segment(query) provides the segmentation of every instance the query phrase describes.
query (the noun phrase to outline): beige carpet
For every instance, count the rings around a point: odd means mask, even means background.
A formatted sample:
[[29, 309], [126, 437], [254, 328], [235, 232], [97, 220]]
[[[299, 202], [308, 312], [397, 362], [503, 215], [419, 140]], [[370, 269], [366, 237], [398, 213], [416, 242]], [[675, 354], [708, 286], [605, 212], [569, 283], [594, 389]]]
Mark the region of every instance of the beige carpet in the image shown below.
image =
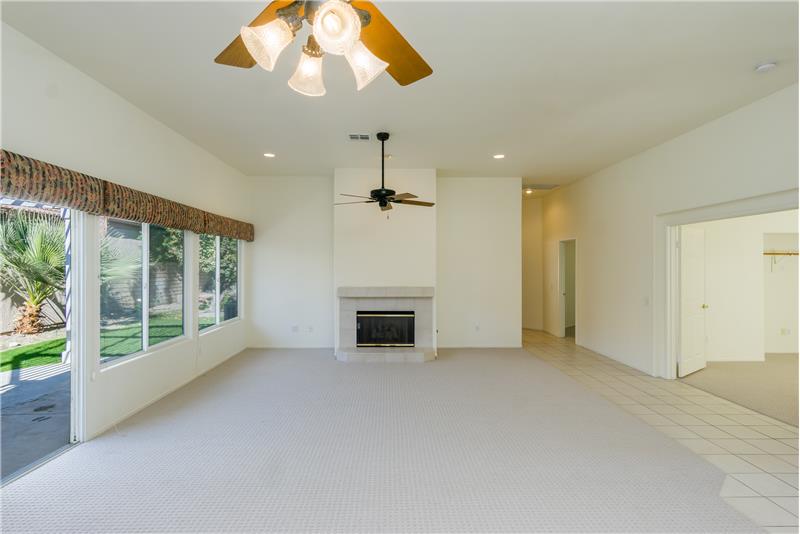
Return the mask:
[[708, 362], [707, 368], [681, 379], [686, 383], [698, 388], [794, 426], [798, 426], [798, 354], [767, 354], [765, 362]]
[[720, 498], [724, 472], [631, 413], [620, 409], [551, 365], [520, 349], [441, 349], [438, 360], [423, 364], [337, 363], [331, 350], [248, 350], [139, 413], [97, 439], [79, 445], [40, 468], [2, 488], [2, 533], [225, 532], [385, 533], [642, 532], [752, 533], [761, 530]]

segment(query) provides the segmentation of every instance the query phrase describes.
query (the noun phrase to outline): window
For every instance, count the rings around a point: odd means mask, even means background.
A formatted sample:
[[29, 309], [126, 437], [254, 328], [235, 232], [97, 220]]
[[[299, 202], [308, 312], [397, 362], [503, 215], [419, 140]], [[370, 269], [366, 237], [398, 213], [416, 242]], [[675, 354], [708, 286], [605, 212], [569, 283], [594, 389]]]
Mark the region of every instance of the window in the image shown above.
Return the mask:
[[143, 350], [142, 279], [143, 253], [141, 224], [111, 219], [103, 217], [100, 221], [100, 279], [101, 285], [100, 298], [100, 353], [101, 359], [115, 358], [135, 353]]
[[198, 299], [199, 315], [199, 329], [202, 330], [228, 320], [238, 317], [238, 281], [239, 241], [233, 238], [200, 235], [199, 295]]
[[184, 296], [183, 276], [184, 272], [184, 232], [180, 230], [170, 229], [155, 225], [149, 225], [149, 297], [148, 344], [152, 346], [184, 334], [183, 300]]
[[237, 286], [238, 276], [238, 240], [226, 237], [221, 237], [220, 242], [220, 310], [221, 322], [238, 317], [238, 290]]
[[216, 274], [217, 270], [216, 253], [216, 237], [207, 235], [200, 235], [199, 268], [199, 294], [198, 298], [199, 312], [199, 329], [201, 330], [217, 324], [216, 311]]
[[100, 361], [106, 361], [143, 351], [154, 345], [182, 336], [184, 332], [184, 231], [158, 226], [100, 217], [100, 275], [101, 287], [100, 318]]

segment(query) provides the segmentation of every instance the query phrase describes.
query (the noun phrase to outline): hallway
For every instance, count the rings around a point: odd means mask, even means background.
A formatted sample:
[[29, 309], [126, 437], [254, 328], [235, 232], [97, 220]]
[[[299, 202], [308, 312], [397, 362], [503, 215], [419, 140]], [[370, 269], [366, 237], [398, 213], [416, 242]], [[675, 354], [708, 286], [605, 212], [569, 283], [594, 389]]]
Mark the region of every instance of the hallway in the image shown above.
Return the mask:
[[778, 532], [785, 528], [797, 532], [798, 489], [798, 428], [758, 413], [683, 383], [651, 377], [615, 361], [576, 345], [572, 339], [555, 337], [542, 332], [526, 330], [523, 334], [524, 348], [627, 412], [634, 414], [657, 430], [674, 439], [727, 474], [721, 493], [727, 502], [760, 525]]

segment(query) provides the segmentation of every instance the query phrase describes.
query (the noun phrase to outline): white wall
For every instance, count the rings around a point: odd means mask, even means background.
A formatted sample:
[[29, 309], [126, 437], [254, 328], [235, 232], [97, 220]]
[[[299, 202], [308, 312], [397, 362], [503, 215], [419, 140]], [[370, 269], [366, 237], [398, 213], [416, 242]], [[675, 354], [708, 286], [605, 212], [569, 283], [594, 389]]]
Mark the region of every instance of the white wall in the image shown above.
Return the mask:
[[251, 188], [252, 221], [258, 238], [250, 248], [249, 289], [255, 298], [249, 299], [250, 332], [248, 338], [250, 347], [332, 347], [334, 298], [333, 279], [333, 179], [329, 177], [261, 177], [252, 179]]
[[521, 347], [522, 273], [522, 251], [521, 178], [438, 178], [438, 255], [437, 318], [439, 347]]
[[576, 244], [575, 240], [568, 240], [563, 243], [564, 253], [563, 257], [564, 263], [563, 269], [564, 277], [563, 285], [564, 301], [564, 305], [565, 327], [572, 327], [576, 325], [576, 287], [575, 282], [576, 270]]
[[[798, 353], [798, 256], [763, 256], [764, 278], [764, 325], [765, 339], [764, 352], [769, 353]], [[769, 233], [764, 236], [764, 251], [798, 251], [798, 235], [796, 225], [792, 233]]]
[[522, 327], [528, 329], [539, 330], [543, 329], [543, 298], [542, 245], [542, 198], [527, 198], [523, 197], [522, 208]]
[[577, 237], [579, 250], [576, 275], [577, 293], [577, 343], [648, 373], [653, 373], [658, 366], [653, 355], [664, 348], [654, 346], [654, 310], [652, 306], [654, 281], [655, 229], [658, 215], [798, 188], [798, 161], [797, 86], [796, 84], [665, 143], [544, 196], [544, 244], [545, 329], [555, 334], [558, 323], [557, 276], [558, 240]]
[[[214, 212], [246, 220], [250, 219], [246, 181], [239, 173], [4, 23], [2, 29], [2, 146], [6, 149]], [[88, 371], [91, 376], [86, 385], [86, 434], [91, 437], [218, 364], [245, 347], [245, 321], [239, 320], [217, 329], [101, 371], [96, 360]]]
[[434, 209], [399, 205], [387, 214], [372, 204], [333, 207], [333, 201], [347, 201], [337, 193], [366, 194], [377, 185], [377, 170], [336, 169], [336, 178], [310, 177], [253, 178], [251, 187], [252, 217], [258, 238], [249, 248], [249, 345], [263, 347], [334, 347], [336, 287], [348, 285], [407, 285], [436, 286], [440, 341], [440, 346], [520, 346], [521, 318], [521, 215], [519, 178], [437, 178], [432, 170], [388, 170], [386, 182], [399, 192], [411, 192], [438, 204]]
[[[769, 233], [791, 232], [797, 230], [798, 214], [796, 210], [754, 216], [734, 218], [695, 224], [690, 226], [705, 231], [705, 302], [710, 306], [706, 312], [706, 360], [711, 361], [763, 361], [765, 350], [765, 320], [767, 308], [765, 304], [765, 282], [764, 234]], [[796, 289], [792, 296], [795, 303], [797, 299]], [[796, 332], [796, 327], [791, 327], [792, 332]], [[789, 327], [784, 322], [781, 327]]]
[[[438, 207], [396, 206], [390, 211], [382, 211], [374, 204], [337, 205], [333, 211], [333, 295], [339, 286], [436, 286], [436, 248], [437, 244], [436, 215]], [[437, 203], [436, 174], [434, 169], [386, 169], [385, 186], [399, 193], [408, 192], [417, 195], [419, 199]], [[334, 186], [330, 202], [346, 202], [359, 200], [351, 197], [342, 197], [341, 193], [368, 196], [370, 191], [380, 187], [380, 169], [335, 169]], [[338, 347], [338, 305], [334, 305], [334, 345]], [[434, 307], [438, 298], [437, 294], [434, 298]]]
[[[396, 206], [391, 210], [383, 212], [374, 204], [355, 204], [335, 207], [334, 212], [334, 286], [436, 286], [436, 214], [438, 207]], [[423, 201], [437, 202], [436, 174], [434, 169], [386, 169], [386, 186], [399, 193], [408, 192], [415, 194]], [[369, 196], [369, 191], [380, 187], [380, 169], [335, 169], [334, 192], [330, 199], [330, 203], [356, 201], [360, 199], [340, 196], [341, 193]]]

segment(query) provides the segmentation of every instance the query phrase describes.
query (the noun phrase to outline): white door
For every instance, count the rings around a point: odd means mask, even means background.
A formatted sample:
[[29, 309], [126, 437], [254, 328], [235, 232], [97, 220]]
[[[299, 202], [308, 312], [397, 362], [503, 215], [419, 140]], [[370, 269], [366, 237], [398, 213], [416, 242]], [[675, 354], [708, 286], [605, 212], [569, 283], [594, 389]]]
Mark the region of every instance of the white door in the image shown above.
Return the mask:
[[678, 360], [678, 376], [683, 377], [706, 367], [706, 311], [708, 307], [705, 301], [705, 233], [703, 229], [688, 227], [682, 227], [680, 231], [680, 298], [681, 324], [680, 333], [680, 352]]

